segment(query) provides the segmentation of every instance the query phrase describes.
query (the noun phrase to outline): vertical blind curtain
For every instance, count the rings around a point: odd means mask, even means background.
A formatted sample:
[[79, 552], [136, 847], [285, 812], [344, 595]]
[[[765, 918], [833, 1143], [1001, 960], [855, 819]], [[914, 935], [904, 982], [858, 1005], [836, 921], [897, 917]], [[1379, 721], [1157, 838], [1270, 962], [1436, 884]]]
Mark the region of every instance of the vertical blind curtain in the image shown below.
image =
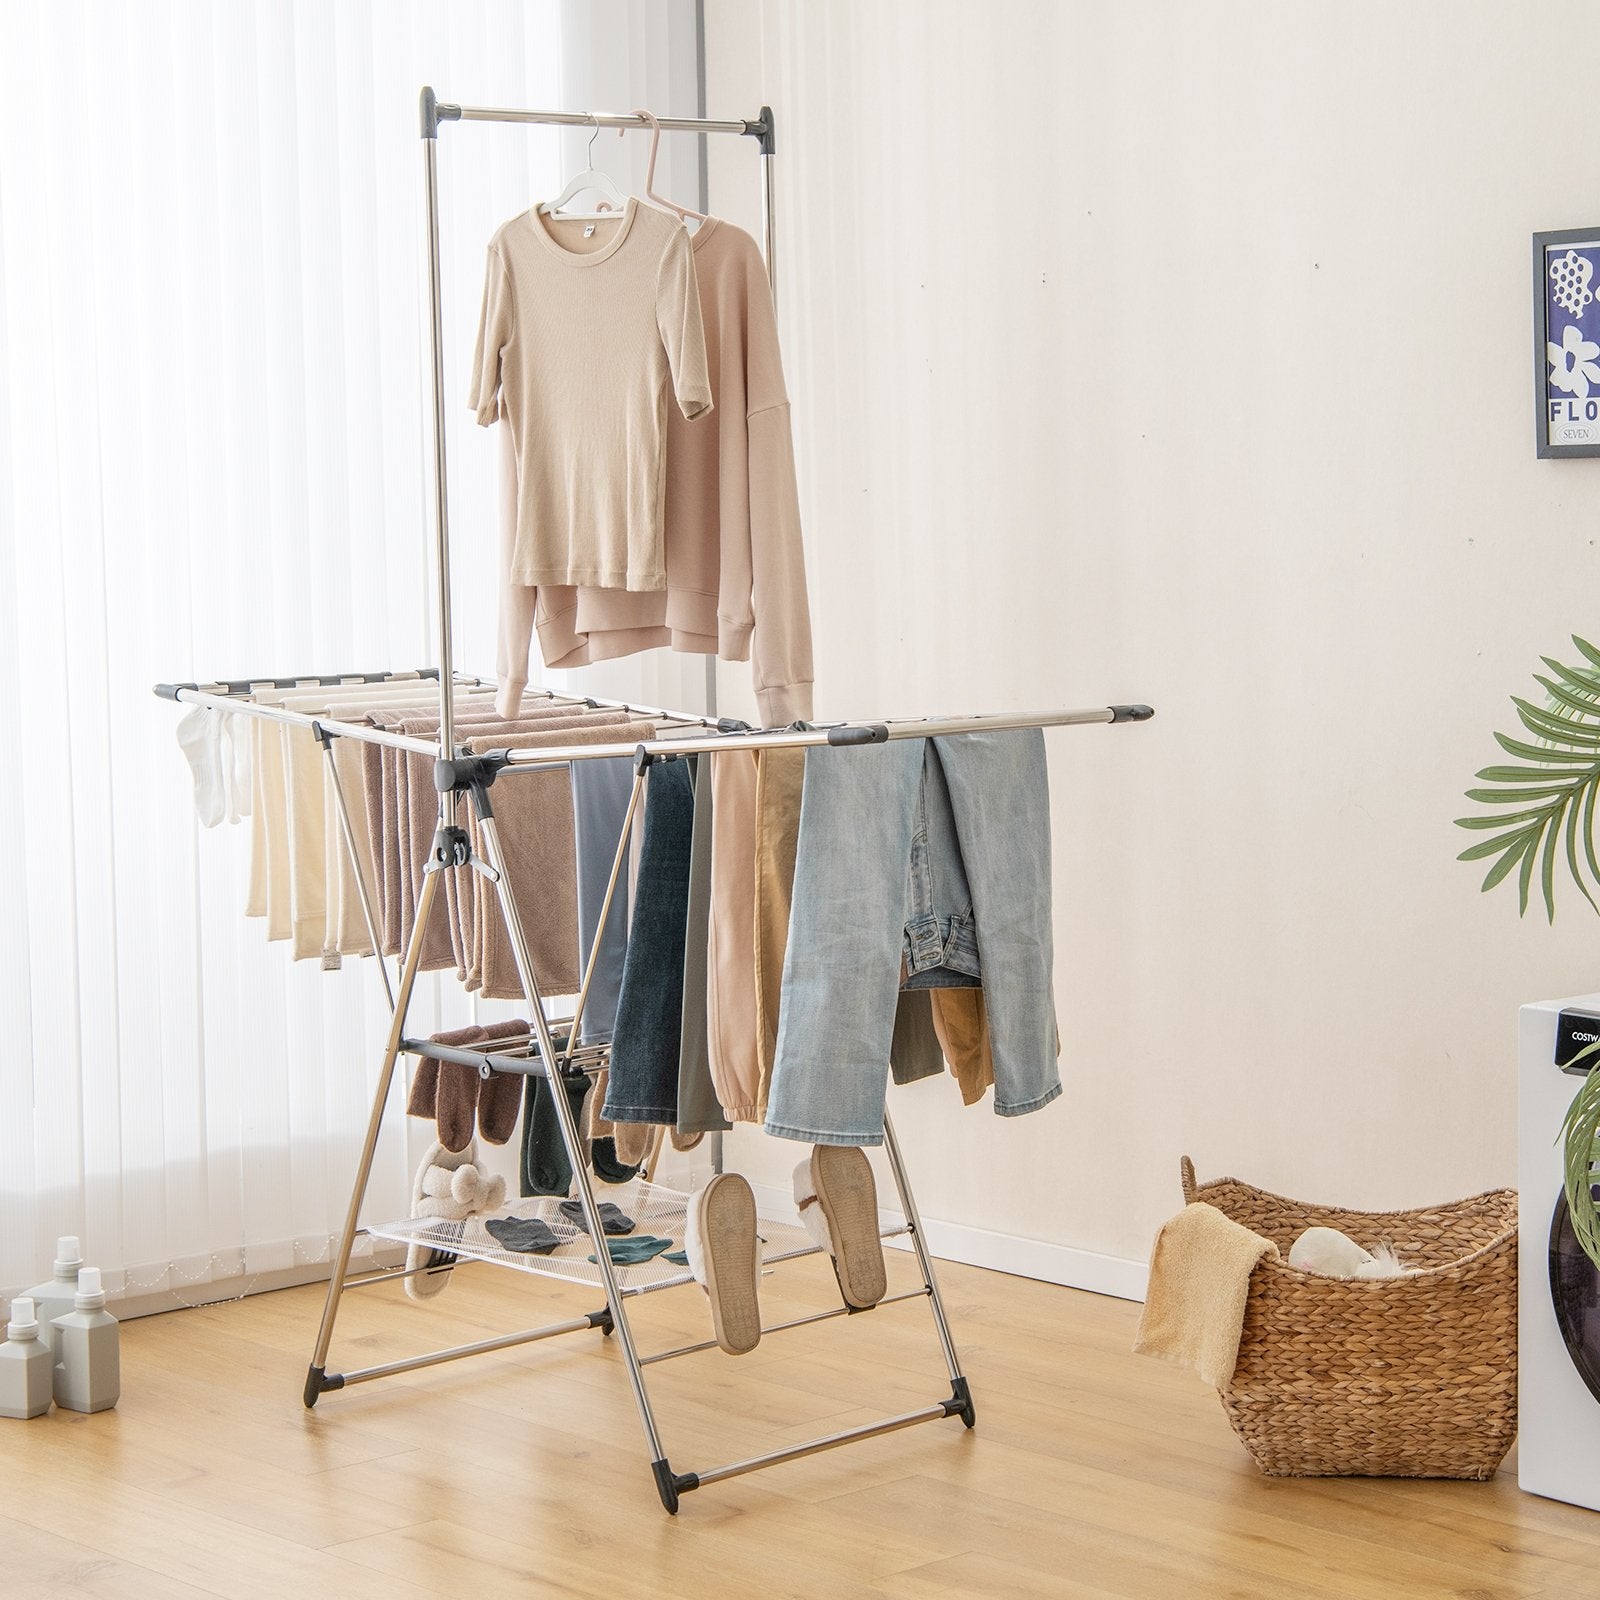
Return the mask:
[[[0, 884], [0, 1294], [39, 1277], [58, 1233], [77, 1232], [115, 1290], [182, 1300], [223, 1279], [240, 1287], [327, 1259], [365, 1124], [387, 1017], [367, 962], [324, 974], [241, 918], [247, 828], [198, 829], [174, 732], [178, 713], [148, 693], [155, 680], [417, 665], [432, 658], [426, 519], [431, 490], [417, 90], [424, 81], [471, 103], [692, 111], [697, 83], [693, 1], [580, 4], [404, 0], [142, 0], [136, 4], [0, 0], [0, 389], [0, 739], [8, 751], [0, 807], [8, 863]], [[440, 146], [458, 644], [466, 667], [493, 670], [494, 452], [465, 409], [464, 391], [489, 233], [582, 164], [588, 136], [543, 129], [451, 130]], [[394, 1116], [380, 1150], [371, 1205], [404, 1207], [411, 1164]], [[602, 132], [594, 156], [624, 185], [642, 174], [646, 140]], [[416, 1024], [465, 1020], [465, 1002], [431, 979]], [[694, 140], [663, 169], [681, 188], [694, 183]]]

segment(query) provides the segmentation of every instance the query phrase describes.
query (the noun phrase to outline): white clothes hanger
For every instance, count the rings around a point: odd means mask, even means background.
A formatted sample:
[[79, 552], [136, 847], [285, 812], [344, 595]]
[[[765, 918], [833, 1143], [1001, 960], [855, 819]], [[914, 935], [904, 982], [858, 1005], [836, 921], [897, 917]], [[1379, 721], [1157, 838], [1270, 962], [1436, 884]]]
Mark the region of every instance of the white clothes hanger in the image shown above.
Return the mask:
[[604, 172], [594, 168], [592, 157], [594, 143], [599, 131], [599, 125], [596, 121], [589, 143], [587, 164], [584, 169], [575, 175], [555, 198], [538, 204], [537, 211], [544, 215], [555, 215], [562, 212], [570, 201], [585, 190], [591, 190], [601, 197], [593, 213], [572, 212], [566, 214], [574, 218], [614, 216], [625, 207], [627, 199]]
[[[660, 207], [677, 215], [682, 222], [692, 218], [702, 223], [709, 219], [705, 214], [683, 206], [657, 193], [654, 188], [654, 177], [661, 132], [658, 118], [648, 110], [636, 108], [633, 114], [646, 122], [652, 130], [652, 141], [649, 155], [645, 185], [645, 198]], [[619, 135], [626, 132], [626, 128], [619, 128]]]

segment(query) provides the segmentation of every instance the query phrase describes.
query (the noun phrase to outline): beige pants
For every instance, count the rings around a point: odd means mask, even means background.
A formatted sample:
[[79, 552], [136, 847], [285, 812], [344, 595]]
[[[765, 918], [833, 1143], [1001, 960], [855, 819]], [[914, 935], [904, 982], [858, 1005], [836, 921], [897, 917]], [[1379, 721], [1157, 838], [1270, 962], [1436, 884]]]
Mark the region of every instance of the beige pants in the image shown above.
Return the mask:
[[707, 942], [707, 1051], [713, 1086], [729, 1122], [755, 1122], [761, 1119], [755, 925], [757, 752], [736, 749], [710, 756], [713, 815], [711, 876]]
[[757, 761], [754, 888], [757, 1093], [758, 1114], [764, 1118], [776, 1051], [784, 963], [796, 857], [805, 754], [801, 749], [760, 750]]

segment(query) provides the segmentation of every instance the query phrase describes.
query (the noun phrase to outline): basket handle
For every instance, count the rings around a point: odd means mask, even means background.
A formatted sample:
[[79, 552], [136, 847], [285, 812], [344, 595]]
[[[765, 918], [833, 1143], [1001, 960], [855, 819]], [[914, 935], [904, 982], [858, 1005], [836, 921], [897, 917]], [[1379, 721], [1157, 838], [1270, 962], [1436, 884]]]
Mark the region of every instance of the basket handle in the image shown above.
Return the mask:
[[1180, 1163], [1180, 1178], [1185, 1204], [1190, 1204], [1195, 1201], [1198, 1187], [1193, 1163], [1187, 1155], [1182, 1155]]

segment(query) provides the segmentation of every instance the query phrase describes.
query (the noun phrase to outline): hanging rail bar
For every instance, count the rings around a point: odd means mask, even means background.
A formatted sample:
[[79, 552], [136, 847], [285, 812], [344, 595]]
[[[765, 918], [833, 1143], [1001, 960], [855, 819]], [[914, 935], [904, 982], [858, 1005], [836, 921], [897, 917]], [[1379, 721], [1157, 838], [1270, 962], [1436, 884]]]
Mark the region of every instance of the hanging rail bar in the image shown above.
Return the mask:
[[[364, 685], [427, 681], [431, 684], [439, 678], [439, 668], [428, 667], [407, 672], [386, 671], [333, 674], [307, 674], [284, 677], [275, 676], [195, 683], [157, 684], [153, 691], [160, 697], [178, 701], [182, 689], [242, 695], [261, 688], [289, 689], [347, 685], [354, 687]], [[457, 678], [458, 685], [464, 681], [476, 684], [481, 680]]]
[[[855, 1307], [839, 1306], [824, 1311], [763, 1327], [761, 1331], [763, 1337], [843, 1316], [864, 1314]], [[641, 1357], [639, 1362], [643, 1366], [719, 1348], [718, 1340], [712, 1339], [665, 1350]], [[928, 1293], [924, 1286], [893, 1295], [886, 1296], [867, 1310], [908, 1300], [926, 1298]]]
[[901, 739], [951, 736], [977, 732], [1147, 721], [1154, 715], [1152, 708], [1141, 706], [1103, 706], [1091, 709], [847, 724], [803, 730], [755, 731], [642, 742], [637, 744], [598, 744], [565, 748], [509, 749], [504, 752], [506, 769], [515, 769], [537, 764], [644, 754], [661, 758], [698, 753], [712, 753], [734, 748], [797, 748], [878, 744]]
[[921, 1423], [960, 1415], [954, 1401], [944, 1401], [920, 1410], [899, 1415], [880, 1422], [850, 1429], [804, 1443], [705, 1471], [686, 1474], [676, 1485], [681, 1492], [856, 1441], [895, 1431]]
[[[579, 112], [469, 106], [434, 101], [434, 114], [437, 122], [453, 121], [577, 127], [608, 127], [649, 131], [653, 123], [633, 113]], [[707, 134], [729, 134], [762, 138], [769, 137], [764, 119], [703, 119], [662, 117], [657, 119], [660, 130]]]
[[[348, 723], [323, 715], [317, 716], [276, 706], [261, 705], [248, 699], [183, 688], [171, 697], [185, 703], [211, 707], [262, 720], [302, 727], [312, 731], [319, 728], [332, 735], [427, 756], [437, 757], [436, 741], [405, 736], [363, 724]], [[631, 755], [633, 747], [629, 746], [623, 753]]]
[[[564, 747], [506, 748], [499, 765], [507, 770], [547, 769], [579, 760], [635, 758], [641, 751], [656, 759], [733, 749], [794, 748], [870, 745], [908, 738], [939, 737], [977, 732], [1148, 721], [1155, 715], [1147, 705], [1118, 705], [1075, 710], [849, 723], [805, 729], [758, 730], [734, 719], [712, 719], [696, 714], [540, 689], [538, 696], [556, 703], [632, 712], [646, 719], [708, 729], [704, 736]], [[271, 705], [262, 705], [240, 695], [215, 693], [185, 685], [160, 684], [154, 690], [160, 697], [301, 727], [413, 753], [438, 756], [438, 742]], [[457, 697], [489, 692], [493, 685], [479, 680], [457, 680]], [[297, 680], [290, 687], [336, 686], [336, 681]]]
[[610, 1320], [606, 1313], [590, 1313], [584, 1317], [510, 1335], [471, 1343], [389, 1363], [327, 1376], [326, 1389], [342, 1388], [397, 1373], [415, 1370], [472, 1355], [505, 1349], [568, 1333], [606, 1327]]
[[[478, 1051], [439, 1044], [421, 1038], [406, 1038], [401, 1043], [402, 1052], [416, 1056], [478, 1069], [480, 1075], [496, 1072], [517, 1076], [548, 1077], [549, 1073], [536, 1048], [533, 1054], [520, 1054], [512, 1050]], [[598, 1070], [605, 1062], [600, 1059], [609, 1052], [609, 1045], [590, 1045], [569, 1051], [564, 1044], [560, 1046], [562, 1064], [570, 1062], [586, 1071]]]
[[569, 695], [553, 689], [523, 689], [523, 699], [535, 696], [557, 702], [587, 705], [595, 709], [625, 711], [646, 719], [706, 726], [725, 732], [748, 731], [749, 725], [736, 719], [717, 718], [589, 695]]

